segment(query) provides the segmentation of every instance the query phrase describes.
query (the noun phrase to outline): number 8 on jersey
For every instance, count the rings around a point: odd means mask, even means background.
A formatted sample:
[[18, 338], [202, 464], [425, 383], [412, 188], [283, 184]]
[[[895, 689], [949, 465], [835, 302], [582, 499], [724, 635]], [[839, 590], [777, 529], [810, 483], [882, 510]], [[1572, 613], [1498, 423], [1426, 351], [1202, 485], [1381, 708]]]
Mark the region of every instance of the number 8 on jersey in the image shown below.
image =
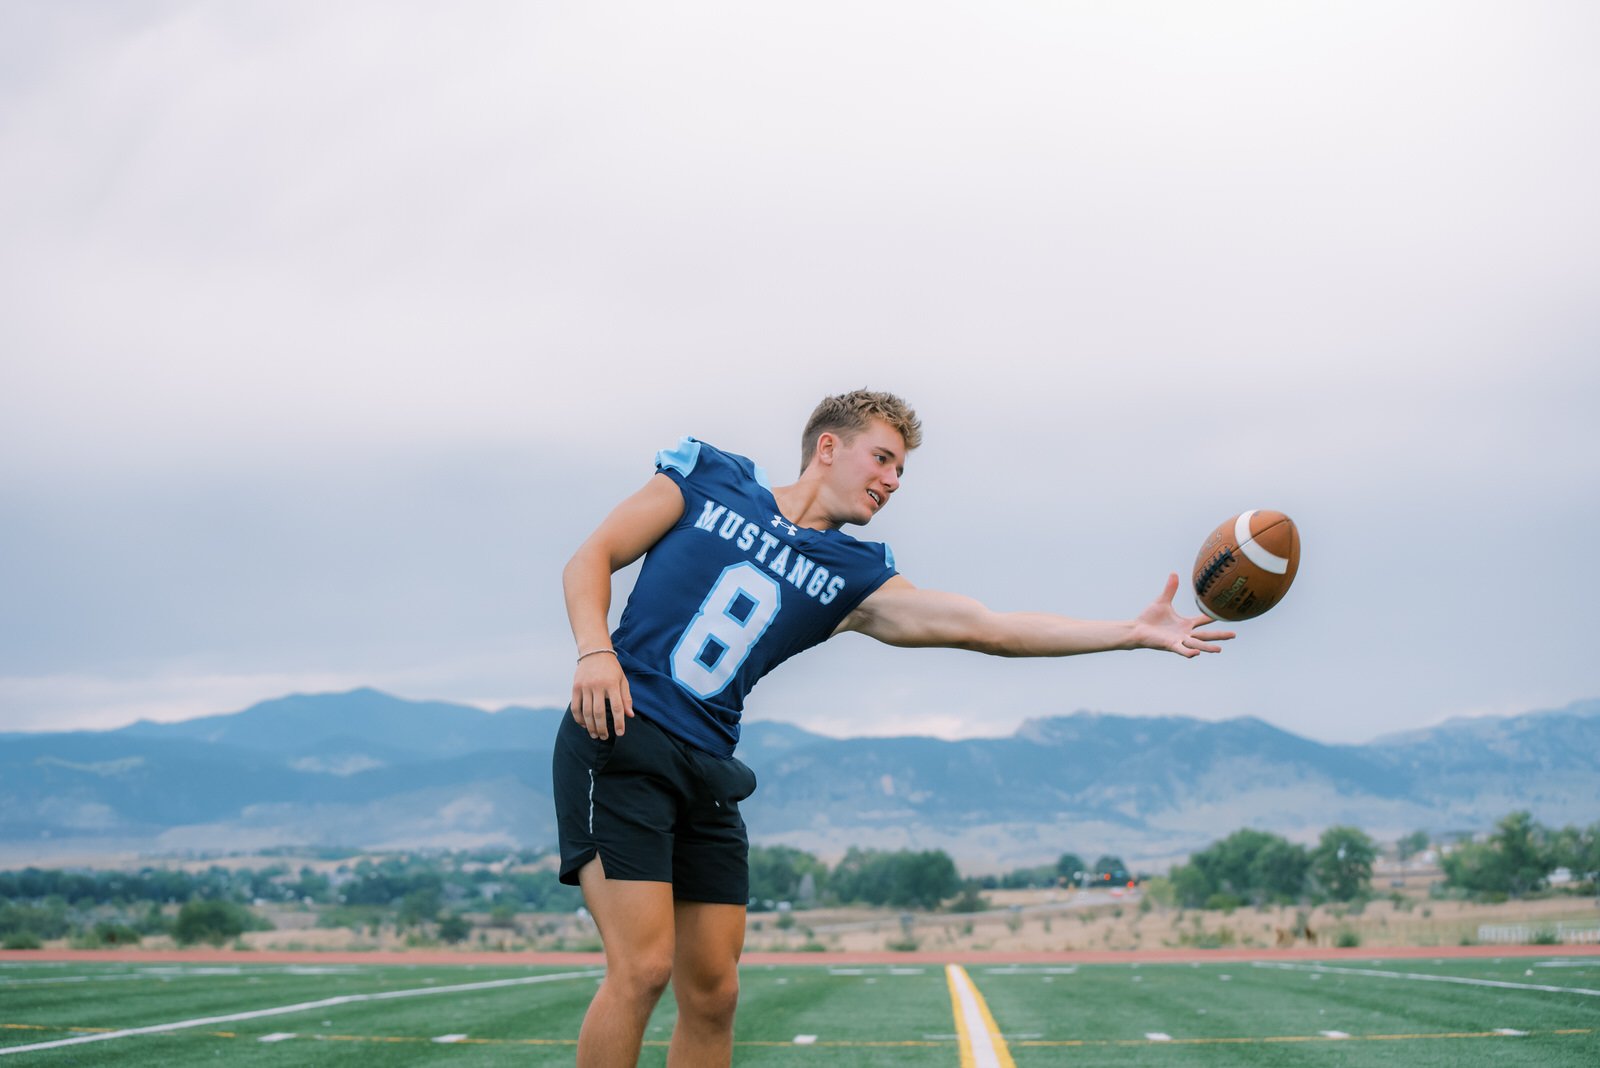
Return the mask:
[[782, 607], [780, 584], [753, 563], [744, 561], [725, 568], [670, 654], [674, 680], [702, 699], [712, 698], [726, 687]]

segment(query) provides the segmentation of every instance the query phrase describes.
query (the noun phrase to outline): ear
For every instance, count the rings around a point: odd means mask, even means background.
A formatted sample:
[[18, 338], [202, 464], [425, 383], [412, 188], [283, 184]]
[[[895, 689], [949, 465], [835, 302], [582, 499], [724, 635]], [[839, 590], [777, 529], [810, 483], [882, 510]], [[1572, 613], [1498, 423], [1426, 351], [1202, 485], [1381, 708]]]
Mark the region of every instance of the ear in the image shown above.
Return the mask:
[[840, 444], [840, 437], [831, 431], [823, 431], [819, 436], [815, 453], [817, 460], [830, 466], [833, 461], [835, 453]]

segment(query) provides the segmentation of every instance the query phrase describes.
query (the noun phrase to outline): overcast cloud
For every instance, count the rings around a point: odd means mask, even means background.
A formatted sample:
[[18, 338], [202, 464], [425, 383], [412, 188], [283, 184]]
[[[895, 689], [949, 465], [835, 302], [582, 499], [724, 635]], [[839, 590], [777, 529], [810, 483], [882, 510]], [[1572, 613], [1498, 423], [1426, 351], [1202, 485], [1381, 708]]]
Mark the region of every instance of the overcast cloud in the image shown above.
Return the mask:
[[748, 713], [836, 733], [1005, 734], [1026, 717], [1075, 711], [1258, 717], [1321, 740], [1353, 741], [1462, 714], [1524, 711], [1600, 695], [1600, 660], [1589, 647], [1600, 505], [1600, 139], [1600, 10], [1588, 3], [749, 4], [37, 3], [0, 9], [0, 731], [97, 727], [231, 710], [275, 695], [359, 686], [485, 705], [565, 703], [573, 652], [559, 593], [559, 567], [611, 504], [647, 480], [654, 451], [692, 433], [792, 476], [800, 424], [821, 394], [868, 385], [904, 394], [927, 424], [901, 493], [865, 535], [889, 541], [913, 582], [975, 594], [994, 606], [1120, 617], [1140, 609], [1216, 523], [1244, 507], [1281, 508], [1301, 524], [1305, 556], [1293, 593], [1220, 655], [1193, 662], [1148, 653], [1029, 663], [838, 640], [780, 669], [753, 693]]

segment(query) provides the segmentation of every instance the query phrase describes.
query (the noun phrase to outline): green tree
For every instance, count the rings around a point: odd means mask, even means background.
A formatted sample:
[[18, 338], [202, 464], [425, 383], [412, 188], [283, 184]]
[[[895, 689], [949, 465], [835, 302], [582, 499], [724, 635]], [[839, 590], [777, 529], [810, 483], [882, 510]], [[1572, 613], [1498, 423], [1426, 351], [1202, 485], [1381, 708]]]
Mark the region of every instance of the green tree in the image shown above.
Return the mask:
[[1528, 811], [1515, 811], [1500, 820], [1489, 840], [1489, 845], [1499, 853], [1499, 865], [1502, 871], [1505, 891], [1513, 896], [1521, 896], [1540, 888], [1553, 866], [1547, 844], [1548, 832], [1534, 821]]
[[442, 895], [436, 887], [424, 886], [406, 894], [402, 899], [396, 922], [402, 927], [416, 926], [436, 919], [442, 907]]
[[491, 906], [488, 926], [503, 929], [517, 929], [517, 904], [515, 900], [503, 895]]
[[752, 901], [798, 901], [807, 873], [812, 876], [813, 893], [819, 893], [824, 889], [828, 874], [827, 866], [813, 854], [787, 846], [752, 846], [749, 853], [750, 895]]
[[963, 884], [960, 894], [948, 906], [949, 912], [962, 913], [969, 913], [985, 911], [991, 907], [989, 900], [982, 896], [980, 883], [974, 879], [968, 879]]
[[1471, 892], [1485, 894], [1491, 893], [1506, 894], [1507, 890], [1497, 850], [1486, 843], [1469, 843], [1457, 846], [1442, 856], [1441, 863], [1446, 879], [1446, 885]]
[[1119, 885], [1128, 880], [1129, 876], [1126, 866], [1121, 857], [1113, 855], [1102, 855], [1096, 862], [1093, 870], [1096, 883], [1111, 885]]
[[470, 921], [463, 915], [459, 913], [452, 913], [439, 922], [438, 935], [442, 941], [453, 944], [460, 943], [470, 936], [472, 926]]
[[173, 926], [173, 937], [181, 945], [187, 946], [199, 942], [219, 946], [237, 937], [246, 931], [262, 928], [262, 923], [248, 908], [235, 902], [226, 900], [191, 900], [181, 907]]
[[297, 882], [290, 884], [290, 890], [293, 896], [303, 899], [309, 899], [317, 903], [330, 903], [333, 899], [331, 883], [326, 875], [316, 872], [308, 867], [301, 867]]
[[1269, 899], [1292, 900], [1301, 894], [1310, 861], [1304, 849], [1279, 836], [1246, 827], [1191, 856], [1190, 863], [1171, 872], [1178, 901], [1189, 907], [1199, 907], [1212, 900], [1240, 903], [1251, 902], [1259, 904]]
[[1075, 885], [1078, 881], [1078, 873], [1085, 872], [1089, 870], [1081, 856], [1072, 852], [1064, 852], [1058, 859], [1055, 865], [1055, 871], [1058, 877], [1062, 878]]
[[1556, 854], [1562, 851], [1558, 836], [1556, 840], [1525, 811], [1516, 811], [1501, 819], [1485, 842], [1463, 844], [1444, 856], [1442, 862], [1448, 885], [1478, 893], [1520, 896], [1539, 888], [1555, 863]]
[[889, 852], [859, 849], [852, 847], [830, 875], [830, 886], [833, 894], [841, 901], [857, 901], [874, 905], [932, 908], [960, 891], [960, 880], [953, 861], [942, 851], [909, 851]]
[[1252, 897], [1259, 903], [1265, 900], [1287, 903], [1298, 899], [1304, 890], [1311, 859], [1305, 848], [1276, 836], [1269, 836], [1269, 840], [1262, 842], [1250, 863], [1247, 875]]
[[1369, 886], [1374, 862], [1377, 856], [1377, 847], [1371, 838], [1357, 828], [1346, 826], [1333, 826], [1324, 831], [1311, 858], [1312, 875], [1330, 898], [1340, 901], [1351, 901], [1362, 895]]
[[1013, 869], [996, 880], [991, 877], [991, 888], [1020, 889], [1058, 886], [1059, 878], [1055, 865], [1041, 865]]
[[1191, 908], [1200, 908], [1216, 892], [1205, 872], [1198, 864], [1191, 863], [1174, 867], [1169, 874], [1172, 898], [1181, 906]]
[[1549, 836], [1548, 847], [1552, 867], [1567, 867], [1578, 881], [1591, 881], [1600, 870], [1600, 822], [1587, 827], [1567, 826]]
[[1418, 830], [1401, 838], [1397, 843], [1397, 851], [1399, 859], [1403, 862], [1427, 850], [1431, 843], [1429, 833], [1423, 830]]

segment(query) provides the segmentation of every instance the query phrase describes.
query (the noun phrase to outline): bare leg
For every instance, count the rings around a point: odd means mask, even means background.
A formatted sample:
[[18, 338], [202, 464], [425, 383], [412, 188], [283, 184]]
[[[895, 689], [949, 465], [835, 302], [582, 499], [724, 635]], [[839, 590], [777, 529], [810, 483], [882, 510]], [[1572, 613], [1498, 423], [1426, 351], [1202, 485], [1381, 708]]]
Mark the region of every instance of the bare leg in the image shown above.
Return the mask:
[[738, 997], [738, 962], [745, 936], [745, 906], [694, 902], [676, 903], [676, 945], [672, 981], [679, 1012], [668, 1055], [668, 1068], [714, 1068], [731, 1064], [735, 1013]]
[[662, 882], [607, 880], [599, 857], [578, 872], [585, 901], [600, 931], [606, 958], [606, 974], [586, 1014], [577, 1046], [578, 1068], [633, 1068], [637, 1063], [648, 1018], [673, 974], [674, 912], [671, 883]]

